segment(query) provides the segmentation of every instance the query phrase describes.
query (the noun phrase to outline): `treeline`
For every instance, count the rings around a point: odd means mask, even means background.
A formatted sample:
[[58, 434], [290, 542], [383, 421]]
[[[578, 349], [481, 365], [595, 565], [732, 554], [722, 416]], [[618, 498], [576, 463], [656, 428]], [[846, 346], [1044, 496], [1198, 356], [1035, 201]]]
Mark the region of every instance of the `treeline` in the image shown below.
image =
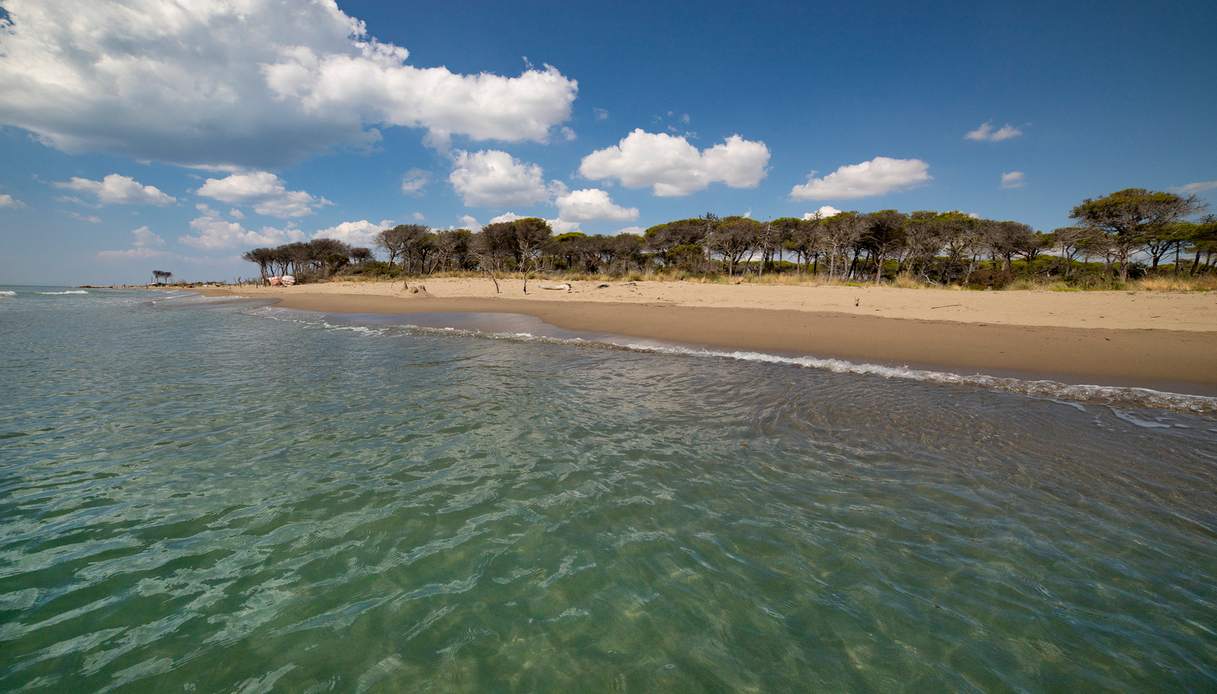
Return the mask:
[[1078, 204], [1070, 215], [1077, 224], [1045, 233], [1018, 222], [982, 219], [959, 212], [885, 210], [871, 213], [845, 212], [822, 218], [781, 218], [765, 221], [736, 216], [719, 218], [713, 214], [659, 224], [638, 235], [597, 236], [575, 232], [555, 235], [544, 219], [526, 218], [486, 225], [482, 230], [433, 230], [423, 225], [402, 225], [380, 232], [375, 243], [386, 259], [376, 260], [370, 250], [323, 239], [271, 249], [256, 249], [245, 255], [266, 273], [292, 270], [308, 279], [343, 274], [397, 276], [469, 271], [488, 273], [553, 273], [621, 276], [639, 273], [658, 273], [676, 277], [783, 273], [873, 283], [905, 276], [929, 284], [1001, 287], [1019, 277], [1057, 279], [1074, 284], [1109, 285], [1169, 267], [1170, 274], [1192, 275], [1217, 273], [1217, 218], [1185, 221], [1202, 209], [1196, 198], [1131, 188]]
[[371, 249], [364, 247], [353, 247], [344, 242], [324, 237], [307, 242], [295, 242], [271, 248], [266, 247], [256, 248], [243, 254], [243, 259], [258, 265], [261, 277], [264, 281], [271, 276], [294, 275], [300, 281], [327, 278], [352, 265], [357, 265], [375, 260]]

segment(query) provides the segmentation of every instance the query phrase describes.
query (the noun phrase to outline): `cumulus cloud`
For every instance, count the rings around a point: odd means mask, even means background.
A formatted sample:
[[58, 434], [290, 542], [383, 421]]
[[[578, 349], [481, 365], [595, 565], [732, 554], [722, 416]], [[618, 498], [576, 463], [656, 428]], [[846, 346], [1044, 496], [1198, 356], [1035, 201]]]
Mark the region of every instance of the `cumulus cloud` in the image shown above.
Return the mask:
[[54, 183], [55, 187], [93, 196], [99, 204], [146, 204], [162, 206], [176, 202], [176, 198], [165, 193], [154, 186], [141, 184], [133, 178], [113, 173], [106, 176], [100, 181], [79, 177], [73, 177], [69, 180]]
[[19, 208], [24, 206], [24, 204], [9, 194], [0, 193], [0, 208]]
[[627, 226], [629, 227], [624, 227], [613, 232], [613, 235], [630, 234], [640, 235], [644, 234], [645, 230], [643, 227], [637, 226]]
[[522, 162], [506, 152], [495, 150], [484, 150], [477, 152], [457, 151], [454, 156], [454, 167], [448, 179], [467, 206], [491, 206], [513, 204], [531, 204], [548, 200], [552, 189], [545, 184], [542, 169], [539, 165]]
[[985, 141], [998, 142], [1018, 137], [1022, 135], [1022, 131], [1018, 128], [1009, 124], [1006, 124], [999, 128], [995, 129], [991, 122], [985, 122], [975, 129], [970, 131], [965, 134], [965, 139], [976, 141]]
[[180, 238], [181, 243], [203, 250], [246, 249], [258, 246], [268, 246], [306, 239], [304, 232], [294, 227], [280, 228], [265, 226], [260, 230], [247, 229], [237, 222], [225, 220], [204, 205], [200, 211], [204, 214], [190, 221], [190, 227], [194, 233]]
[[406, 63], [408, 50], [370, 37], [363, 22], [344, 13], [333, 0], [244, 0], [233, 2], [134, 0], [82, 4], [73, 0], [6, 0], [0, 47], [0, 123], [25, 128], [50, 145], [66, 152], [101, 151], [180, 164], [267, 169], [338, 147], [367, 146], [379, 140], [378, 127], [399, 126], [426, 130], [428, 142], [444, 144], [453, 136], [502, 141], [543, 141], [568, 118], [579, 85], [552, 66], [528, 67], [519, 75], [457, 74], [445, 67], [420, 68]]
[[1013, 189], [1025, 186], [1025, 176], [1023, 172], [1019, 171], [1002, 172], [1000, 180], [1002, 189]]
[[313, 213], [317, 207], [333, 204], [323, 197], [316, 197], [304, 191], [290, 191], [277, 175], [264, 171], [231, 174], [222, 179], [208, 178], [196, 192], [200, 196], [217, 200], [228, 204], [252, 206], [258, 214], [283, 218], [306, 216]]
[[524, 217], [513, 212], [509, 211], [493, 217], [489, 220], [488, 224], [492, 224], [515, 221]]
[[616, 145], [593, 152], [582, 159], [579, 171], [583, 177], [594, 180], [615, 179], [628, 188], [651, 187], [654, 194], [663, 197], [683, 196], [704, 189], [716, 181], [734, 188], [752, 188], [757, 186], [765, 176], [770, 154], [764, 142], [746, 140], [738, 135], [732, 135], [721, 143], [700, 151], [681, 136], [664, 133], [650, 133], [636, 128]]
[[130, 232], [133, 237], [132, 244], [129, 248], [120, 250], [107, 250], [98, 252], [97, 256], [101, 259], [108, 260], [133, 259], [142, 259], [169, 256], [170, 254], [163, 249], [165, 242], [163, 238], [151, 231], [148, 226], [142, 226]]
[[802, 219], [806, 220], [819, 219], [825, 219], [842, 213], [842, 211], [830, 205], [825, 205], [812, 212], [807, 212], [802, 215]]
[[245, 215], [242, 211], [236, 208], [231, 208], [228, 213], [230, 217], [239, 220], [244, 219]]
[[458, 221], [461, 228], [469, 229], [476, 232], [481, 230], [482, 226], [477, 219], [470, 215], [467, 214], [460, 217]]
[[639, 215], [639, 209], [622, 207], [614, 203], [606, 191], [595, 188], [586, 188], [563, 193], [555, 199], [559, 218], [567, 221], [578, 222], [597, 220], [627, 221], [637, 219]]
[[928, 171], [928, 163], [918, 159], [900, 159], [878, 156], [871, 160], [851, 165], [843, 165], [833, 172], [821, 178], [815, 178], [815, 170], [809, 174], [807, 183], [793, 187], [790, 194], [792, 199], [802, 200], [851, 199], [882, 195], [907, 189], [933, 180]]
[[383, 230], [394, 226], [394, 221], [386, 219], [378, 223], [374, 223], [368, 220], [351, 221], [343, 222], [331, 227], [320, 229], [313, 234], [313, 238], [328, 238], [342, 241], [355, 246], [370, 246], [374, 244], [378, 234]]
[[1217, 180], [1212, 180], [1208, 181], [1199, 181], [1186, 184], [1177, 188], [1176, 191], [1185, 194], [1194, 194], [1213, 190], [1217, 190]]
[[[579, 223], [575, 221], [558, 218], [547, 219], [543, 218], [549, 225], [555, 234], [561, 234], [579, 230]], [[504, 222], [510, 222], [528, 217], [530, 215], [520, 215], [509, 211], [498, 215], [490, 219], [488, 224], [494, 224]]]

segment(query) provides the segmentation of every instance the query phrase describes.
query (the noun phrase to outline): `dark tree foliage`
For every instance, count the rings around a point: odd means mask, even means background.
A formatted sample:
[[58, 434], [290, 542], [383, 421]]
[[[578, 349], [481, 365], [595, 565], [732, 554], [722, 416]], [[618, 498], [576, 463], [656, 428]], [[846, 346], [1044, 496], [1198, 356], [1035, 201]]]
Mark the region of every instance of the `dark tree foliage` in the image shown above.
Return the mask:
[[882, 210], [868, 213], [845, 212], [828, 216], [783, 217], [764, 222], [741, 216], [719, 217], [713, 214], [671, 221], [648, 228], [643, 235], [602, 236], [573, 232], [554, 235], [547, 221], [533, 217], [489, 224], [477, 232], [466, 229], [437, 230], [421, 225], [399, 225], [378, 233], [374, 244], [387, 260], [378, 262], [372, 248], [356, 248], [329, 238], [249, 250], [242, 257], [258, 266], [262, 278], [293, 273], [302, 281], [328, 278], [336, 274], [422, 276], [438, 272], [482, 272], [496, 281], [502, 273], [517, 273], [526, 279], [544, 273], [615, 276], [652, 272], [685, 275], [738, 277], [747, 273], [786, 272], [826, 277], [829, 281], [876, 282], [907, 276], [926, 283], [999, 287], [1019, 277], [1051, 278], [1102, 287], [1166, 266], [1173, 274], [1217, 273], [1217, 217], [1187, 221], [1203, 207], [1192, 197], [1132, 188], [1079, 204], [1071, 213], [1078, 224], [1043, 234], [1020, 222], [991, 220], [960, 212]]

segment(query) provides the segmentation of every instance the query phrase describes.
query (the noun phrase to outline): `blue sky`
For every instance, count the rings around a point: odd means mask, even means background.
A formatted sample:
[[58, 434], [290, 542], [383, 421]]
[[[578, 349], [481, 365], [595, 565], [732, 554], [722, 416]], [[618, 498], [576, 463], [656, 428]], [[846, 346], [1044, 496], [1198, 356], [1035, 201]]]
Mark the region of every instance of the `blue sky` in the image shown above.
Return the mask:
[[237, 257], [250, 246], [324, 234], [359, 242], [387, 222], [469, 227], [511, 213], [549, 218], [560, 228], [605, 234], [703, 213], [797, 216], [820, 209], [957, 209], [1049, 229], [1068, 223], [1068, 209], [1083, 198], [1131, 186], [1192, 191], [1217, 207], [1217, 58], [1211, 49], [1217, 5], [1205, 2], [964, 4], [864, 3], [851, 4], [477, 3], [282, 2], [248, 0], [239, 16], [218, 2], [188, 13], [151, 0], [112, 4], [38, 0], [0, 0], [13, 25], [0, 38], [0, 277], [0, 284], [143, 281], [154, 266], [188, 279], [230, 279], [255, 272]]

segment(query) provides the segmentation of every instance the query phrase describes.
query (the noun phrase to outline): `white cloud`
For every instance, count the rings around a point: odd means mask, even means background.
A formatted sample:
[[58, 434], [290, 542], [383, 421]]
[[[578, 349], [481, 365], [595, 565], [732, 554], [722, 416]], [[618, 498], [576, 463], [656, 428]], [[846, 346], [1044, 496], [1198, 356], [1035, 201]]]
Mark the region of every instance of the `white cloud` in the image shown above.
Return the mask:
[[333, 204], [323, 197], [315, 197], [304, 191], [289, 191], [277, 175], [264, 171], [235, 173], [221, 179], [208, 178], [196, 193], [201, 196], [236, 205], [253, 205], [255, 211], [259, 214], [282, 218], [306, 216], [313, 213], [317, 207]]
[[577, 139], [577, 135], [575, 131], [567, 126], [562, 126], [559, 131], [565, 141], [573, 141]]
[[509, 211], [493, 217], [489, 220], [488, 224], [493, 224], [505, 222], [511, 222], [525, 217], [522, 216], [510, 211]]
[[631, 234], [642, 235], [645, 231], [644, 227], [636, 226], [629, 226], [616, 230], [612, 235]]
[[575, 231], [579, 231], [580, 224], [577, 222], [565, 220], [558, 218], [553, 219], [546, 219], [554, 234], [563, 234]]
[[481, 230], [482, 226], [477, 219], [470, 215], [467, 214], [460, 217], [458, 221], [460, 226], [459, 228], [466, 228], [476, 232]]
[[543, 170], [539, 165], [526, 163], [516, 159], [506, 152], [495, 150], [485, 150], [476, 152], [457, 151], [454, 157], [454, 167], [448, 179], [462, 197], [466, 206], [490, 206], [512, 204], [531, 204], [547, 200], [552, 193], [543, 180]]
[[973, 130], [966, 133], [964, 137], [969, 140], [976, 141], [985, 141], [998, 142], [1018, 137], [1022, 135], [1022, 131], [1018, 128], [1007, 123], [1000, 128], [994, 129], [991, 122], [985, 122]]
[[[580, 226], [578, 222], [557, 218], [552, 219], [544, 219], [549, 225], [554, 234], [561, 234], [579, 230]], [[504, 222], [511, 222], [520, 219], [526, 218], [526, 216], [517, 214], [511, 211], [492, 217], [487, 224], [494, 224]]]
[[627, 221], [637, 219], [640, 211], [636, 208], [625, 208], [614, 203], [606, 191], [595, 188], [587, 188], [563, 193], [557, 197], [555, 201], [560, 219], [576, 222], [598, 220]]
[[79, 221], [96, 224], [102, 222], [101, 218], [95, 215], [85, 215], [75, 211], [68, 211], [67, 213], [70, 217]]
[[236, 208], [231, 208], [228, 213], [230, 217], [239, 220], [244, 219], [245, 216], [243, 212]]
[[411, 215], [413, 220], [420, 222], [425, 220], [425, 215], [420, 212], [415, 212]]
[[150, 185], [144, 185], [132, 178], [114, 173], [105, 176], [101, 181], [74, 176], [70, 180], [53, 183], [56, 187], [94, 196], [99, 204], [146, 204], [162, 206], [174, 203], [177, 199]]
[[615, 179], [625, 186], [633, 188], [650, 186], [655, 195], [663, 197], [682, 196], [704, 189], [713, 183], [720, 182], [734, 188], [755, 188], [765, 176], [770, 154], [764, 142], [746, 140], [734, 134], [721, 143], [701, 151], [689, 143], [685, 137], [662, 133], [649, 133], [637, 128], [616, 145], [593, 152], [582, 159], [579, 171], [582, 176], [592, 180]]
[[394, 226], [394, 221], [386, 219], [374, 224], [370, 220], [348, 221], [331, 227], [320, 229], [313, 234], [313, 238], [328, 238], [342, 241], [355, 246], [370, 246], [374, 244], [377, 235], [383, 230]]
[[1020, 171], [1003, 172], [1000, 179], [1001, 183], [1001, 188], [1006, 189], [1012, 189], [1024, 187], [1026, 182], [1024, 173]]
[[404, 194], [413, 195], [419, 195], [431, 180], [431, 175], [428, 171], [417, 168], [413, 168], [404, 173], [401, 185], [401, 189]]
[[203, 209], [203, 216], [194, 219], [189, 223], [194, 235], [181, 236], [180, 241], [186, 245], [205, 250], [231, 249], [275, 245], [305, 239], [305, 234], [297, 228], [290, 227], [282, 229], [266, 226], [257, 231], [244, 228], [240, 223], [225, 220], [208, 209]]
[[20, 201], [16, 199], [9, 194], [4, 194], [0, 193], [0, 208], [17, 208], [24, 207], [24, 204]]
[[1212, 180], [1208, 181], [1201, 181], [1189, 183], [1179, 187], [1175, 191], [1186, 194], [1192, 194], [1204, 192], [1212, 190], [1217, 190], [1217, 180]]
[[803, 214], [802, 219], [806, 220], [817, 219], [825, 219], [842, 213], [842, 211], [830, 205], [823, 205], [814, 212], [807, 212]]
[[821, 178], [815, 178], [815, 170], [809, 174], [807, 183], [793, 187], [790, 194], [791, 198], [799, 200], [852, 199], [882, 195], [907, 189], [932, 180], [928, 172], [928, 163], [918, 159], [897, 159], [880, 156], [861, 163], [841, 166], [835, 171]]
[[270, 168], [337, 147], [370, 145], [379, 139], [378, 125], [423, 128], [435, 144], [460, 135], [478, 140], [543, 141], [568, 118], [579, 86], [552, 66], [529, 67], [517, 76], [455, 73], [443, 66], [422, 68], [407, 64], [408, 50], [370, 37], [363, 22], [343, 13], [334, 0], [243, 0], [227, 2], [139, 0], [83, 3], [73, 0], [5, 0], [4, 7], [11, 19], [0, 34], [0, 123], [33, 131], [42, 141], [66, 152], [105, 151], [142, 159], [224, 167]]
[[170, 256], [168, 252], [164, 251], [165, 241], [146, 226], [141, 226], [131, 232], [133, 239], [131, 247], [121, 250], [112, 250], [100, 251], [97, 255], [99, 259], [109, 260], [132, 259], [143, 259]]
[[609, 117], [609, 113], [605, 108], [594, 107], [593, 109], [594, 117], [596, 121], [606, 121]]

